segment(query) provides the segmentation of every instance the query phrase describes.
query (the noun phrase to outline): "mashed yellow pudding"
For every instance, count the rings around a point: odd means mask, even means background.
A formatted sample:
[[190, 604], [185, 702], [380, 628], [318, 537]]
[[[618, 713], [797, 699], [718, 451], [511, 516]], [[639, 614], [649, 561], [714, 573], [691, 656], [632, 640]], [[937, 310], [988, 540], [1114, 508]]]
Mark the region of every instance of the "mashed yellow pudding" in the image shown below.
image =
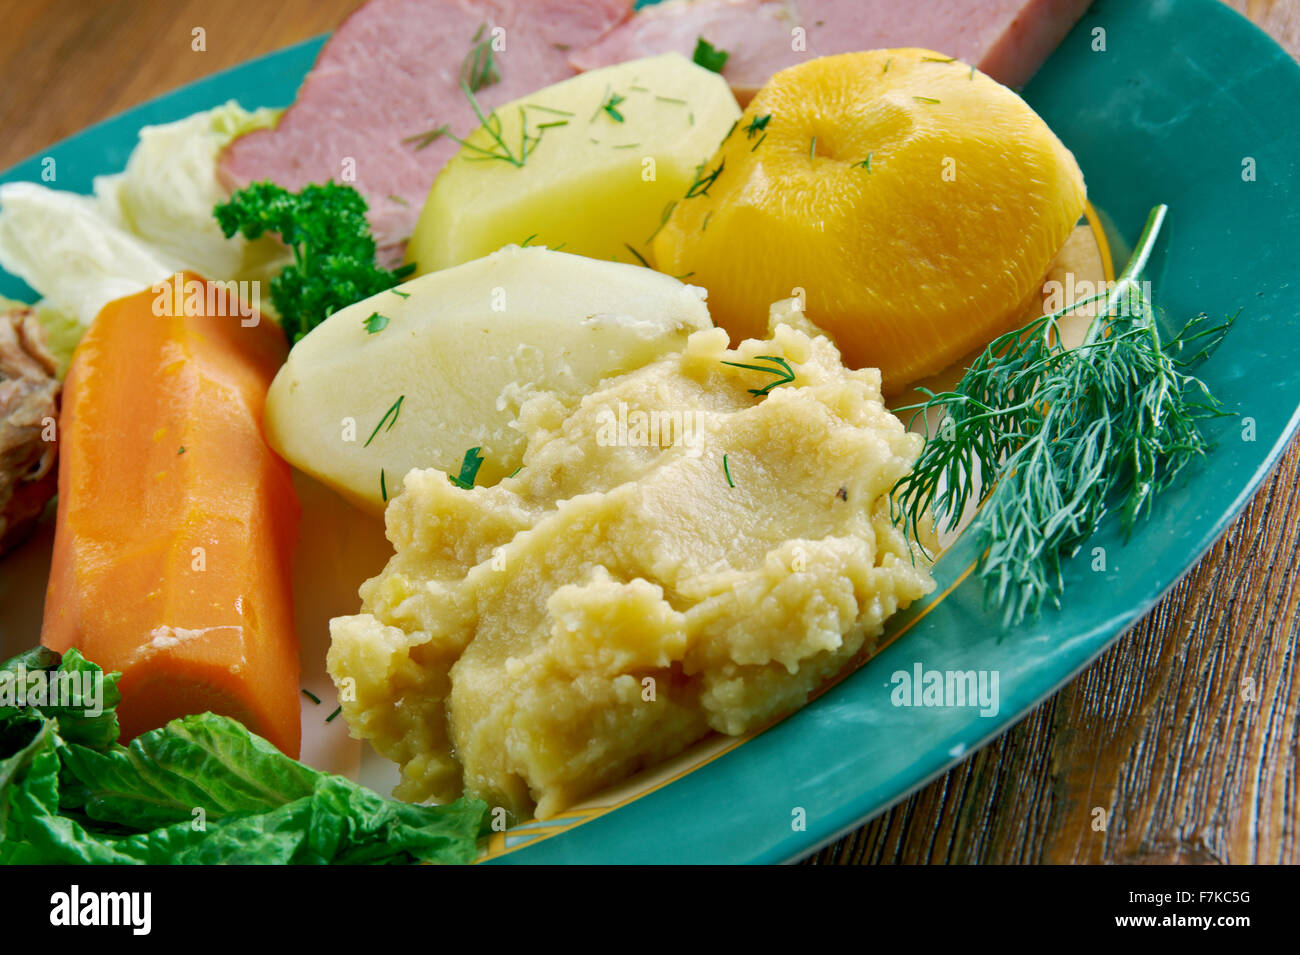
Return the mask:
[[[912, 464], [923, 443], [883, 407], [877, 370], [847, 371], [831, 341], [780, 324], [770, 341], [746, 341], [733, 351], [722, 328], [693, 333], [684, 350], [607, 381], [578, 401], [541, 392], [524, 403], [518, 424], [527, 438], [523, 470], [495, 486], [462, 489], [438, 469], [412, 471], [386, 511], [387, 534], [396, 551], [383, 573], [362, 585], [363, 613], [332, 620], [328, 666], [352, 732], [401, 765], [400, 798], [447, 800], [467, 791], [522, 816], [552, 816], [588, 794], [683, 749], [712, 730], [739, 735], [799, 706], [881, 632], [889, 616], [934, 588], [926, 566], [889, 520], [887, 492]], [[777, 362], [762, 357], [784, 358], [795, 375], [785, 384]]]

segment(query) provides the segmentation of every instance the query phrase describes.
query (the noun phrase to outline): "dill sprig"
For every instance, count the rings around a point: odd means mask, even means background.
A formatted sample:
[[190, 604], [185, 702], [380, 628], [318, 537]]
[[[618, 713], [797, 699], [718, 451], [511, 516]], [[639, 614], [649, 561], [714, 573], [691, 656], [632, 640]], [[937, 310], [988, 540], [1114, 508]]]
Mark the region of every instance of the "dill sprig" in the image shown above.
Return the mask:
[[426, 148], [444, 135], [448, 134], [451, 129], [445, 124], [423, 133], [418, 133], [401, 139], [403, 143], [415, 143], [414, 147], [416, 151]]
[[519, 106], [520, 132], [520, 141], [517, 153], [504, 138], [501, 119], [495, 110], [485, 116], [468, 84], [461, 82], [461, 88], [484, 131], [493, 142], [494, 146], [487, 148], [469, 142], [448, 131], [444, 134], [477, 155], [464, 157], [467, 161], [500, 160], [518, 168], [523, 168], [528, 157], [541, 141], [547, 128], [567, 125], [567, 120], [538, 124], [536, 134], [529, 134], [526, 108], [539, 108], [527, 104]]
[[751, 120], [744, 128], [747, 138], [751, 139], [758, 133], [763, 133], [773, 117], [771, 113], [760, 116], [755, 116]]
[[[390, 431], [397, 422], [405, 395], [401, 395], [385, 412], [383, 416], [370, 435], [363, 447], [369, 447], [381, 429]], [[387, 429], [383, 428], [387, 423]]]
[[775, 367], [722, 360], [724, 365], [776, 375], [776, 379], [761, 389], [748, 389], [749, 393], [759, 397], [764, 397], [774, 388], [780, 385], [792, 383], [795, 379], [795, 373], [787, 361], [782, 356], [756, 356], [756, 361], [770, 362]]
[[649, 246], [668, 222], [677, 204], [676, 200], [669, 202], [665, 207], [661, 215], [660, 221], [654, 232], [645, 241], [644, 245]]
[[474, 35], [471, 48], [462, 62], [460, 73], [460, 82], [474, 92], [479, 92], [482, 88], [500, 81], [500, 74], [496, 65], [491, 37], [483, 38], [487, 25], [481, 24]]
[[[1210, 449], [1199, 422], [1224, 414], [1219, 401], [1187, 370], [1206, 356], [1224, 335], [1232, 320], [1212, 326], [1204, 314], [1190, 321], [1175, 338], [1163, 342], [1152, 306], [1139, 281], [1167, 211], [1163, 204], [1151, 212], [1132, 258], [1112, 288], [1042, 317], [989, 343], [952, 392], [938, 394], [922, 389], [929, 400], [897, 410], [913, 412], [912, 421], [932, 410], [944, 413], [934, 434], [930, 434], [914, 469], [894, 487], [893, 516], [916, 541], [918, 524], [928, 512], [941, 527], [953, 528], [974, 496], [977, 477], [982, 507], [971, 529], [981, 552], [977, 565], [988, 603], [998, 606], [1008, 627], [1038, 612], [1046, 602], [1058, 607], [1063, 588], [1062, 561], [1074, 555], [1113, 509], [1120, 508], [1125, 539], [1159, 493], [1168, 489], [1191, 462]], [[1080, 346], [1068, 349], [1061, 342], [1059, 322], [1064, 315], [1096, 300], [1102, 303]]]
[[685, 196], [688, 199], [708, 195], [708, 191], [716, 181], [725, 168], [725, 156], [714, 169], [705, 175], [704, 170], [706, 164], [702, 164], [697, 168], [696, 177]]
[[650, 264], [640, 252], [633, 246], [630, 243], [624, 242], [625, 248], [636, 258], [640, 265], [646, 268], [651, 268]]

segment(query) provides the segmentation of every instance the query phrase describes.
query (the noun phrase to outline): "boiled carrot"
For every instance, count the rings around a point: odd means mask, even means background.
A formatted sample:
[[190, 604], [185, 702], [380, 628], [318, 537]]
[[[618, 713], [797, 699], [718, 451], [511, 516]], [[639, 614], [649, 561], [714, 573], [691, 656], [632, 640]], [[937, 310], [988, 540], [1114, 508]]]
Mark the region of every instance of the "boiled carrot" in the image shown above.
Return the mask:
[[300, 747], [299, 664], [291, 601], [291, 560], [300, 515], [289, 466], [267, 447], [260, 429], [265, 394], [288, 349], [282, 332], [217, 285], [185, 272], [152, 289], [105, 305], [79, 344], [67, 375], [59, 424], [61, 452], [53, 561], [45, 606], [42, 643], [58, 651], [75, 647], [106, 671], [121, 671], [119, 716], [125, 740], [182, 715], [210, 710], [236, 719], [295, 758]]

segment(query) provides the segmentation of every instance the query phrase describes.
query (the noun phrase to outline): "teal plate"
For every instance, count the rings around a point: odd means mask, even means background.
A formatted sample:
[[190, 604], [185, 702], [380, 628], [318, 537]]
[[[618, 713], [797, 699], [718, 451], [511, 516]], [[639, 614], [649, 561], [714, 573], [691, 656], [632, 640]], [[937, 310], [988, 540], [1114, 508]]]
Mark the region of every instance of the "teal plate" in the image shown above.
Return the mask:
[[[1147, 612], [1218, 538], [1274, 465], [1300, 421], [1300, 208], [1293, 199], [1300, 146], [1300, 67], [1266, 35], [1217, 0], [1099, 0], [1025, 90], [1025, 96], [1078, 158], [1118, 260], [1136, 236], [1151, 206], [1164, 201], [1171, 210], [1148, 276], [1171, 327], [1202, 311], [1217, 317], [1241, 311], [1237, 325], [1200, 373], [1235, 416], [1216, 420], [1208, 428], [1217, 449], [1164, 498], [1126, 544], [1109, 524], [1067, 565], [1064, 607], [1008, 632], [985, 610], [977, 581], [961, 577], [975, 557], [969, 536], [959, 539], [935, 567], [939, 595], [892, 620], [888, 635], [909, 631], [863, 667], [791, 717], [693, 772], [618, 809], [502, 857], [504, 862], [779, 862], [799, 858], [903, 798], [1002, 732], [1083, 669]], [[289, 104], [323, 41], [317, 38], [208, 78], [94, 126], [7, 171], [0, 180], [39, 180], [41, 156], [57, 159], [60, 188], [89, 192], [93, 176], [122, 169], [141, 125], [171, 121], [234, 98], [246, 107]], [[1000, 696], [997, 715], [983, 716], [973, 707], [895, 707], [891, 675], [920, 663], [927, 670], [996, 672]], [[0, 295], [30, 296], [21, 282], [0, 273]], [[1105, 548], [1106, 568], [1093, 572], [1095, 547]]]

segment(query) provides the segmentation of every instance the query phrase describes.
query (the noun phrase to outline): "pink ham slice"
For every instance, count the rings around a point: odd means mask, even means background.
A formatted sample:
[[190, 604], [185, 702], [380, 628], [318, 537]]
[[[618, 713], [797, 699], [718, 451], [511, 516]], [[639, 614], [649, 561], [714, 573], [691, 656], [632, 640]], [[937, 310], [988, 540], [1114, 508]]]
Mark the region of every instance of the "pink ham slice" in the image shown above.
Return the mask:
[[[589, 47], [577, 50], [570, 60], [580, 71], [601, 67], [637, 57], [675, 51], [691, 57], [700, 36], [730, 54], [723, 72], [742, 105], [779, 70], [818, 56], [889, 47], [920, 47], [939, 51], [971, 64], [1008, 87], [1023, 86], [1082, 15], [1092, 0], [847, 0], [672, 0], [643, 10]], [[793, 31], [803, 29], [802, 39]]]
[[371, 0], [351, 14], [326, 43], [294, 102], [275, 129], [255, 132], [234, 141], [221, 158], [218, 172], [223, 185], [231, 190], [266, 179], [292, 190], [329, 180], [348, 181], [346, 174], [354, 166], [355, 185], [368, 201], [370, 221], [384, 262], [399, 260], [435, 175], [459, 146], [444, 136], [421, 148], [405, 140], [447, 124], [462, 139], [479, 124], [459, 85], [461, 66], [481, 25], [488, 39], [494, 26], [503, 29], [504, 50], [493, 53], [501, 81], [482, 88], [476, 96], [485, 111], [575, 74], [567, 59], [570, 50], [586, 46], [631, 15], [632, 0], [447, 0]]

